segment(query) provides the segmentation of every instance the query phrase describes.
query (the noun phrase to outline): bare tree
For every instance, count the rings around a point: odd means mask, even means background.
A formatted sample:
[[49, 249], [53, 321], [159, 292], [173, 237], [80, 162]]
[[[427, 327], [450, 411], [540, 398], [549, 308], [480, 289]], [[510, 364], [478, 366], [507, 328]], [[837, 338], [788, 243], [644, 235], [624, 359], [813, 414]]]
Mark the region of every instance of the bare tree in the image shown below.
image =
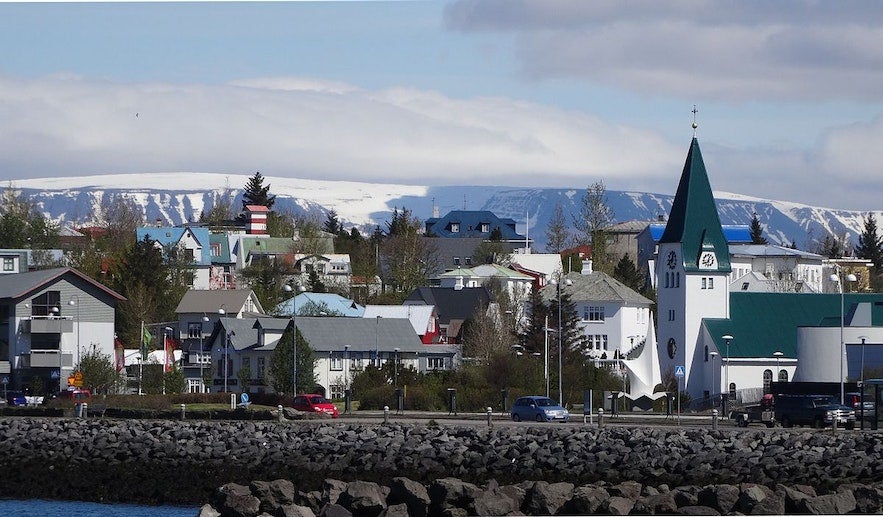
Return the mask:
[[592, 258], [596, 269], [610, 272], [611, 268], [607, 250], [607, 233], [605, 229], [611, 225], [614, 219], [614, 213], [607, 203], [606, 189], [602, 180], [588, 186], [584, 194], [578, 216], [572, 218], [576, 230], [575, 241], [578, 245], [590, 244], [592, 248]]
[[562, 206], [559, 201], [556, 205], [545, 234], [547, 240], [546, 251], [553, 253], [559, 253], [565, 249], [571, 237]]

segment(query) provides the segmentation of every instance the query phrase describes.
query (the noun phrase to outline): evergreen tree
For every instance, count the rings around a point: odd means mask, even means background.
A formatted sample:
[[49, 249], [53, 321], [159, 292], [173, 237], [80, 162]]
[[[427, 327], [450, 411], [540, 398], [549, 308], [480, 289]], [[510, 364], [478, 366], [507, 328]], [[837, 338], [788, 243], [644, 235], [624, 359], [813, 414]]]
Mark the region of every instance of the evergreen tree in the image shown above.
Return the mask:
[[767, 239], [763, 237], [763, 232], [764, 230], [760, 222], [756, 213], [754, 213], [750, 226], [750, 235], [752, 240], [752, 244], [759, 244], [763, 245], [768, 244]]
[[388, 235], [383, 241], [380, 251], [382, 260], [382, 268], [381, 272], [386, 282], [393, 286], [398, 292], [409, 293], [415, 288], [426, 283], [429, 274], [437, 270], [439, 261], [433, 239], [423, 239], [419, 234], [422, 228], [421, 220], [411, 216], [410, 210], [404, 209], [400, 212], [396, 209], [393, 214], [392, 220], [387, 223]]
[[57, 247], [59, 239], [59, 227], [49, 219], [44, 218], [36, 205], [11, 187], [4, 189], [0, 198], [0, 242], [4, 248], [28, 248], [34, 250], [45, 250]]
[[326, 220], [323, 226], [323, 230], [334, 235], [337, 235], [344, 230], [343, 229], [336, 211], [332, 209], [328, 212]]
[[276, 196], [269, 194], [270, 185], [263, 186], [264, 178], [258, 170], [249, 180], [245, 188], [242, 198], [243, 211], [247, 205], [262, 205], [271, 210], [274, 204]]
[[642, 275], [635, 264], [626, 253], [617, 264], [613, 272], [613, 277], [632, 289], [637, 292], [641, 292], [644, 287], [644, 279]]
[[[293, 339], [293, 329], [290, 325], [282, 335], [270, 357], [269, 364], [267, 370], [268, 378], [264, 380], [278, 393], [291, 394], [294, 369], [294, 356], [292, 347]], [[316, 385], [315, 368], [316, 360], [314, 352], [298, 329], [297, 334], [297, 373], [296, 392], [301, 393], [311, 389]]]
[[543, 301], [542, 296], [539, 289], [533, 288], [528, 301], [527, 316], [527, 324], [521, 336], [522, 343], [527, 353], [543, 353], [545, 349], [545, 336], [546, 318], [548, 315], [548, 308]]
[[83, 387], [90, 390], [94, 394], [119, 393], [124, 384], [124, 377], [116, 369], [113, 363], [111, 356], [100, 352], [94, 344], [86, 350], [75, 367], [76, 370], [82, 373], [83, 377]]
[[871, 261], [875, 268], [880, 268], [883, 264], [883, 238], [878, 234], [877, 223], [873, 213], [869, 212], [867, 217], [864, 222], [864, 229], [858, 240], [858, 244], [855, 248], [855, 256], [861, 258]]

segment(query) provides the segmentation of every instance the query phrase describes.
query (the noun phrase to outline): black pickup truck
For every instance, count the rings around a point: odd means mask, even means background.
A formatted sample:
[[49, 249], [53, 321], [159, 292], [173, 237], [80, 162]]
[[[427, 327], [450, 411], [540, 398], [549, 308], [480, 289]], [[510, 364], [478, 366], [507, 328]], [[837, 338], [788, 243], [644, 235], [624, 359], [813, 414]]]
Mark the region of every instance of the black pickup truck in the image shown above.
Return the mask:
[[808, 425], [819, 428], [835, 425], [851, 429], [855, 428], [856, 418], [854, 409], [840, 404], [837, 397], [826, 395], [776, 395], [774, 404], [775, 420], [785, 427], [791, 427], [795, 425]]

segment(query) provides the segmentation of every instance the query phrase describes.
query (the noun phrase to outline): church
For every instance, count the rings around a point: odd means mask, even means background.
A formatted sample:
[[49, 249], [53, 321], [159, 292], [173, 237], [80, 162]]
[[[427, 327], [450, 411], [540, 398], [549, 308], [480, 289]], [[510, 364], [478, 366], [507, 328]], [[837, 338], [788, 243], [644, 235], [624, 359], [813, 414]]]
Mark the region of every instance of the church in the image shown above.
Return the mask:
[[679, 389], [688, 393], [693, 408], [711, 407], [725, 398], [732, 403], [750, 403], [759, 400], [773, 381], [841, 382], [867, 380], [872, 376], [883, 377], [883, 297], [876, 293], [850, 293], [846, 272], [835, 268], [830, 278], [838, 290], [830, 293], [731, 291], [732, 273], [731, 252], [720, 221], [699, 143], [694, 133], [665, 229], [659, 241], [655, 267], [657, 291], [657, 334], [648, 338], [648, 344], [641, 356], [628, 365], [633, 388], [627, 396], [634, 399], [643, 396], [658, 398], [659, 383], [678, 381]]

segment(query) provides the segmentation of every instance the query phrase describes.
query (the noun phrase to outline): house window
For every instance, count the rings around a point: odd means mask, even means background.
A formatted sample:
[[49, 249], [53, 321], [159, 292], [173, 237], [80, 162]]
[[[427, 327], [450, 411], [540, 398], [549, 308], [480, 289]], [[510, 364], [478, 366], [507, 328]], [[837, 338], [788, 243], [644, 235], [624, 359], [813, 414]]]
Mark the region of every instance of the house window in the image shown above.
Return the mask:
[[680, 272], [677, 272], [675, 278], [675, 283], [674, 287], [679, 288], [680, 282]]
[[788, 372], [783, 369], [779, 371], [778, 380], [780, 382], [788, 382]]
[[[60, 291], [47, 291], [31, 300], [31, 316], [41, 316], [60, 315], [61, 306], [60, 299]], [[56, 313], [51, 312], [53, 308], [57, 308], [60, 311]]]
[[480, 226], [480, 232], [484, 233], [488, 233], [490, 231], [489, 228], [489, 223], [481, 223]]
[[770, 393], [771, 384], [773, 375], [772, 370], [766, 369], [763, 373], [763, 389], [764, 393]]
[[601, 322], [605, 321], [605, 315], [604, 306], [588, 306], [588, 321]]
[[707, 289], [707, 278], [703, 277], [702, 279], [701, 277], [701, 289]]
[[465, 259], [465, 263], [467, 266], [471, 266], [472, 264], [472, 258], [470, 257], [466, 257]]
[[266, 366], [266, 359], [263, 357], [257, 357], [257, 379], [264, 379]]
[[184, 250], [184, 257], [187, 262], [193, 262], [194, 260], [194, 250], [189, 248], [188, 248]]
[[588, 341], [588, 345], [590, 349], [597, 350], [601, 350], [608, 351], [608, 335], [587, 335]]
[[249, 378], [251, 375], [251, 364], [250, 357], [242, 357], [242, 367], [241, 369], [247, 370]]
[[743, 282], [742, 285], [741, 290], [743, 291], [747, 291], [749, 288], [749, 282]]
[[427, 369], [434, 370], [445, 369], [444, 357], [427, 357]]
[[461, 263], [460, 257], [453, 257], [453, 263], [454, 265], [459, 266]]
[[344, 388], [342, 384], [332, 384], [330, 387], [330, 399], [340, 399], [344, 398]]
[[669, 309], [668, 314], [668, 321], [675, 321], [675, 310], [673, 309]]
[[708, 278], [708, 289], [714, 289], [714, 278]]
[[450, 232], [453, 233], [459, 233], [460, 229], [460, 227], [459, 223], [451, 223], [450, 226]]
[[708, 362], [709, 354], [709, 349], [708, 345], [705, 345], [704, 348], [704, 361], [707, 362]]
[[210, 246], [210, 252], [212, 257], [219, 257], [221, 254], [221, 247], [220, 243], [212, 243]]
[[341, 352], [332, 352], [330, 356], [330, 370], [335, 371], [343, 371], [343, 358]]
[[4, 257], [3, 260], [3, 271], [9, 272], [10, 271], [14, 271], [14, 259], [11, 257]]
[[202, 322], [189, 322], [188, 325], [188, 338], [202, 338]]

